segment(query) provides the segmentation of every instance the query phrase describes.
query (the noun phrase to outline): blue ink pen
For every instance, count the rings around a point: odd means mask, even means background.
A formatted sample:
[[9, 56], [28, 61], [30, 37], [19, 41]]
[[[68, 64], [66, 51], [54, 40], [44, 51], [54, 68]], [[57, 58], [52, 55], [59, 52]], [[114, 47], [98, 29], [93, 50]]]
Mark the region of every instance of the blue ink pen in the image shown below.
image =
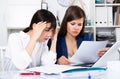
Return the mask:
[[91, 79], [91, 76], [89, 72], [88, 75], [88, 79]]

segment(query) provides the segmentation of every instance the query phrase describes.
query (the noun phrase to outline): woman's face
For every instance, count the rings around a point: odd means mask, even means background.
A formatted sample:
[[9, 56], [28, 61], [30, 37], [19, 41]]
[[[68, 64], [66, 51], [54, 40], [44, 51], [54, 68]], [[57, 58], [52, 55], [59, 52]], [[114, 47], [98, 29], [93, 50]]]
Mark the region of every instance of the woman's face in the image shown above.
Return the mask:
[[83, 24], [84, 18], [79, 18], [81, 19], [78, 19], [67, 22], [67, 35], [69, 35], [73, 37], [79, 36], [78, 35], [81, 31], [83, 27]]
[[41, 42], [47, 41], [50, 37], [51, 39], [51, 37], [53, 34], [54, 29], [49, 29], [51, 25], [51, 23], [47, 23], [47, 25], [45, 29], [43, 31], [40, 37], [39, 36], [39, 41], [43, 41]]

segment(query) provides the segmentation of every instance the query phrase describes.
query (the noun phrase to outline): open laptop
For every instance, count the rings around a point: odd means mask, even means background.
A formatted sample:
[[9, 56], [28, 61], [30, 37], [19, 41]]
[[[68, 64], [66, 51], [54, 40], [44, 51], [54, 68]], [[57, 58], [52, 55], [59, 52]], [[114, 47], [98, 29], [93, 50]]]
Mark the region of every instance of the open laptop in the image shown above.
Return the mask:
[[76, 64], [76, 66], [90, 67], [106, 67], [108, 61], [112, 61], [119, 60], [119, 55], [120, 57], [119, 53], [120, 54], [118, 50], [119, 48], [120, 50], [120, 42], [116, 42], [112, 47], [110, 47], [108, 51], [101, 57], [96, 60], [95, 63], [90, 63], [92, 62], [88, 63], [80, 64]]
[[120, 41], [118, 42], [116, 42], [106, 53], [93, 64], [92, 67], [106, 67], [107, 65], [108, 60], [109, 61], [113, 61], [120, 60], [120, 49], [119, 51], [120, 47]]

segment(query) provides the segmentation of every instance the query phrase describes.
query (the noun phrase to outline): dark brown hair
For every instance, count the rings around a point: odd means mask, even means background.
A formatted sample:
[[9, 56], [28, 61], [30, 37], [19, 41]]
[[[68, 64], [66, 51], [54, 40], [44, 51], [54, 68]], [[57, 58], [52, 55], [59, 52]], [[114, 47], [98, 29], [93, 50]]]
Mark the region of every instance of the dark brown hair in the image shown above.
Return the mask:
[[85, 20], [86, 16], [84, 11], [82, 11], [84, 10], [79, 7], [75, 5], [74, 5], [72, 6], [71, 6], [67, 9], [61, 24], [60, 30], [59, 31], [58, 36], [60, 36], [64, 37], [67, 33], [67, 22], [78, 19], [83, 18], [84, 18], [83, 27], [81, 31], [78, 36], [82, 36], [84, 32], [85, 24]]
[[54, 29], [55, 32], [56, 24], [56, 19], [54, 15], [49, 11], [44, 9], [40, 9], [42, 10], [38, 10], [33, 16], [30, 24], [29, 27], [28, 27], [22, 31], [27, 32], [28, 32], [28, 31], [33, 29], [32, 26], [34, 23], [37, 23], [41, 21], [45, 22], [46, 20], [47, 23], [51, 23], [51, 25], [49, 29]]

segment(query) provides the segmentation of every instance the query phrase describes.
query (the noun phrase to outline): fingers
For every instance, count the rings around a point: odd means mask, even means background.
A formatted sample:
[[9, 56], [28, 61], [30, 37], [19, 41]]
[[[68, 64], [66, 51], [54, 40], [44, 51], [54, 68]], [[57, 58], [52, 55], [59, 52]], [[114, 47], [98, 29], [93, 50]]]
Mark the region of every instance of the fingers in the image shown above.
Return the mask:
[[35, 28], [41, 30], [42, 32], [44, 28], [45, 29], [47, 25], [46, 22], [38, 22], [35, 27]]
[[102, 48], [104, 49], [100, 49], [98, 52], [98, 56], [101, 57], [102, 56], [107, 52], [108, 48]]
[[70, 61], [64, 56], [63, 56], [59, 58], [57, 62], [58, 64], [63, 65], [69, 65], [70, 63]]
[[99, 52], [98, 55], [100, 57], [104, 55], [106, 53], [104, 52]]
[[43, 31], [46, 27], [47, 23], [46, 25], [46, 22], [40, 22], [36, 24], [35, 22], [33, 25], [33, 33], [32, 38], [34, 38], [35, 40], [39, 40], [38, 39]]

